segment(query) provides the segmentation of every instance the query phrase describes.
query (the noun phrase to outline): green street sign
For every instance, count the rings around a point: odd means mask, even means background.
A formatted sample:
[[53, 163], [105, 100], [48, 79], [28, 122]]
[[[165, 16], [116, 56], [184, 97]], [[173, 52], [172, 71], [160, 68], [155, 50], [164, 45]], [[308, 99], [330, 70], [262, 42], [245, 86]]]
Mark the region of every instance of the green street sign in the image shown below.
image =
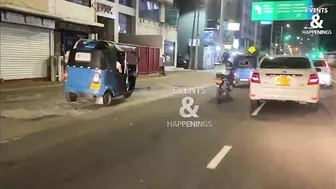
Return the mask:
[[267, 2], [253, 2], [252, 5], [252, 11], [251, 20], [254, 21], [275, 21], [296, 20], [311, 20], [313, 14], [307, 12], [307, 8], [312, 8], [313, 6], [311, 0], [303, 0], [301, 1], [289, 1]]

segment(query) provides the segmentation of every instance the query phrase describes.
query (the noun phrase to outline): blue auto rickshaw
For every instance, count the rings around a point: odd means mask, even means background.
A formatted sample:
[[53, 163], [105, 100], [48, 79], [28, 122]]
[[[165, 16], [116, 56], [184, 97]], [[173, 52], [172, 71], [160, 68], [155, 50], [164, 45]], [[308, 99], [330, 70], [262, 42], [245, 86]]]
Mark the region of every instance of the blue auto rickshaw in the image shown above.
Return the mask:
[[255, 70], [257, 66], [258, 60], [256, 56], [248, 55], [236, 55], [234, 58], [233, 62], [234, 72], [234, 79], [233, 86], [236, 87], [240, 85], [249, 85], [251, 76], [252, 74]]
[[[111, 105], [114, 97], [123, 96], [126, 98], [130, 97], [134, 90], [137, 76], [138, 66], [137, 68], [138, 60], [135, 47], [128, 46], [102, 40], [79, 40], [70, 52], [65, 75], [65, 96], [67, 101], [72, 102], [76, 101], [79, 97], [83, 97], [93, 99], [95, 103], [107, 106]], [[135, 57], [131, 60], [127, 60], [128, 57]], [[117, 67], [119, 64], [119, 70]]]

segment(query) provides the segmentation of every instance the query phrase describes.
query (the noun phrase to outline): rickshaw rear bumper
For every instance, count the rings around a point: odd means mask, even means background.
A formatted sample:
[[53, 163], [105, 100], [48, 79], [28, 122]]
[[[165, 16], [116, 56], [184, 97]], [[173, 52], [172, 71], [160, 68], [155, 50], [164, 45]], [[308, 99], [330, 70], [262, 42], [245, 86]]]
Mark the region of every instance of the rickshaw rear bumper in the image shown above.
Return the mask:
[[86, 89], [73, 87], [65, 86], [65, 92], [68, 93], [74, 93], [78, 95], [79, 96], [88, 97], [103, 96], [105, 92], [105, 89], [97, 89], [99, 90], [93, 89]]

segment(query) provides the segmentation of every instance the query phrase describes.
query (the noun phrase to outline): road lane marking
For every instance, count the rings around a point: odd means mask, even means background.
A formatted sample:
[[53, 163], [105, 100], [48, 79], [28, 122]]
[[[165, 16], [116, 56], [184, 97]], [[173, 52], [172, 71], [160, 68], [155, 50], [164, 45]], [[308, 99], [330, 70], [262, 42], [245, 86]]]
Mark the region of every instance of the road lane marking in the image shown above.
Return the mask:
[[1, 141], [0, 144], [6, 143], [10, 141], [8, 140], [4, 140], [6, 141]]
[[211, 161], [207, 166], [206, 168], [211, 169], [215, 169], [221, 161], [229, 151], [232, 147], [233, 146], [229, 146], [225, 145], [224, 146], [221, 150]]
[[336, 83], [336, 80], [332, 79], [331, 80]]
[[265, 101], [250, 115], [255, 116], [259, 115], [258, 114], [264, 106], [266, 103], [266, 101]]

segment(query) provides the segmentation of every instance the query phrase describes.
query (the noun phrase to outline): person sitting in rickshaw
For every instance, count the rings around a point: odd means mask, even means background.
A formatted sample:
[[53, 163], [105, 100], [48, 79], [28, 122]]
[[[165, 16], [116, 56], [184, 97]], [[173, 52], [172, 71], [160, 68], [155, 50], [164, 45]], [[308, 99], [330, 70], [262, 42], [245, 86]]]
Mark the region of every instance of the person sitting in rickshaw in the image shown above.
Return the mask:
[[118, 53], [117, 57], [118, 57], [116, 64], [116, 67], [119, 73], [123, 73], [123, 69], [125, 62], [125, 58], [123, 53]]

